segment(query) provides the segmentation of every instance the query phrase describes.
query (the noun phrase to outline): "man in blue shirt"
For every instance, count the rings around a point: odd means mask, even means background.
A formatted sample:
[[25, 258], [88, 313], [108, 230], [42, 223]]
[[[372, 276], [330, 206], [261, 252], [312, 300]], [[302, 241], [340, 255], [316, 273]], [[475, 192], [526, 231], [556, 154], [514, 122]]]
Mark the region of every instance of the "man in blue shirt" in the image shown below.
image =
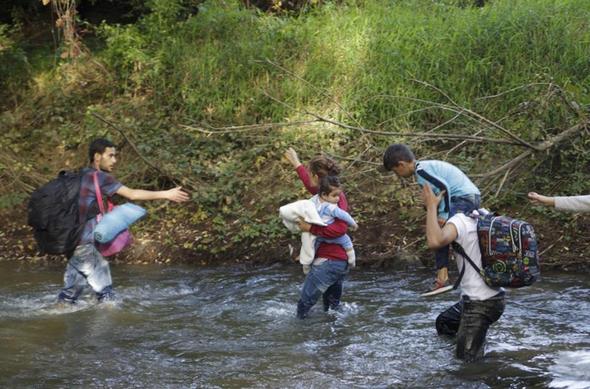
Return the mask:
[[[467, 176], [457, 167], [444, 161], [434, 160], [417, 161], [412, 151], [405, 144], [392, 144], [386, 150], [383, 158], [384, 168], [388, 171], [394, 171], [399, 177], [406, 178], [415, 176], [417, 183], [422, 187], [428, 185], [433, 191], [437, 195], [442, 193], [443, 198], [438, 207], [438, 218], [441, 225], [458, 212], [469, 214], [474, 210], [479, 208], [481, 200], [479, 190]], [[435, 282], [434, 289], [440, 288], [448, 284], [449, 245], [445, 245], [437, 250], [435, 255], [437, 272], [437, 277]]]

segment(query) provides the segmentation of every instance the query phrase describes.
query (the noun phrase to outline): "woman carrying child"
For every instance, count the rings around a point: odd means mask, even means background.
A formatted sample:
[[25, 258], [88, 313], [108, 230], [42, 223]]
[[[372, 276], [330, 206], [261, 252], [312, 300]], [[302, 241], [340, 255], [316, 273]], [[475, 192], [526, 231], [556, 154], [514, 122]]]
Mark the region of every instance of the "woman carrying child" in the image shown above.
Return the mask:
[[[306, 317], [321, 295], [323, 299], [324, 312], [330, 309], [338, 309], [342, 293], [343, 280], [348, 271], [348, 256], [343, 246], [337, 243], [330, 243], [322, 241], [315, 252], [314, 260], [310, 270], [306, 276], [297, 308], [297, 317], [302, 319]], [[320, 178], [328, 176], [339, 176], [341, 169], [332, 159], [321, 155], [313, 158], [309, 164], [310, 173], [300, 161], [293, 147], [284, 152], [287, 159], [293, 166], [307, 190], [313, 195], [318, 194]], [[332, 239], [340, 237], [347, 232], [347, 223], [339, 219], [335, 219], [333, 223], [326, 226], [312, 225], [303, 221], [298, 222], [300, 229], [321, 238]], [[344, 193], [340, 191], [337, 206], [344, 211], [348, 211], [348, 204]]]

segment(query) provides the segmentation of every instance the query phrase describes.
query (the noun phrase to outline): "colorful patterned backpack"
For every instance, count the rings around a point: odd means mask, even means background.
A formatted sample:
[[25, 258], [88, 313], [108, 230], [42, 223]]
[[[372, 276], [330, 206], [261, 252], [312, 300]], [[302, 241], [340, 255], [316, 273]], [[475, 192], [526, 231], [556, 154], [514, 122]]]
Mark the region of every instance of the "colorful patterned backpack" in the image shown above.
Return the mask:
[[[482, 270], [465, 254], [461, 246], [457, 244], [453, 244], [454, 249], [468, 260], [468, 261], [480, 274], [488, 286], [495, 287], [519, 288], [525, 286], [529, 286], [539, 279], [540, 271], [537, 241], [532, 225], [524, 221], [515, 219], [505, 216], [501, 216], [491, 213], [478, 217], [477, 229], [480, 249], [482, 256]], [[458, 285], [463, 274], [463, 270], [459, 279], [455, 285]]]

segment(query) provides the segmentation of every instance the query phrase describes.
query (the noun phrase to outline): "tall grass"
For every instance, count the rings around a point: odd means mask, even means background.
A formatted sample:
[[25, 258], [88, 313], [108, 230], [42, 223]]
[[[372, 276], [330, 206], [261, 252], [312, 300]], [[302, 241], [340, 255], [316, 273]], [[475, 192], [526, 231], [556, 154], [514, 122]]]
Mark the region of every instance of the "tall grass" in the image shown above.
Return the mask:
[[[242, 7], [240, 0], [205, 1], [197, 15], [178, 21], [178, 1], [153, 0], [153, 12], [135, 24], [126, 26], [103, 25], [100, 30], [105, 43], [103, 50], [92, 54], [107, 66], [114, 87], [102, 96], [84, 96], [70, 110], [84, 111], [90, 106], [125, 120], [144, 153], [178, 176], [192, 178], [201, 185], [193, 193], [199, 205], [198, 218], [226, 228], [222, 218], [239, 215], [236, 234], [238, 241], [262, 234], [271, 238], [283, 232], [274, 219], [276, 205], [303, 193], [275, 183], [293, 172], [278, 162], [282, 151], [291, 144], [299, 150], [304, 160], [319, 150], [379, 164], [383, 147], [394, 140], [412, 143], [421, 156], [445, 157], [465, 168], [469, 173], [486, 171], [520, 150], [490, 145], [463, 148], [452, 154], [440, 154], [453, 146], [442, 142], [430, 144], [399, 136], [370, 136], [325, 125], [316, 125], [209, 136], [179, 126], [204, 122], [216, 126], [292, 121], [307, 118], [306, 110], [354, 125], [391, 132], [410, 132], [430, 130], [452, 119], [455, 113], [428, 106], [452, 102], [499, 121], [517, 135], [534, 143], [567, 127], [576, 119], [557, 99], [545, 97], [548, 82], [563, 86], [568, 101], [574, 101], [585, 110], [590, 103], [590, 3], [586, 0], [492, 0], [484, 8], [460, 7], [463, 1], [425, 0], [354, 0], [329, 2], [298, 15], [264, 14]], [[590, 154], [583, 143], [538, 167], [544, 177], [525, 180], [523, 186], [533, 182], [547, 185], [558, 177], [567, 177], [590, 160]], [[373, 187], [374, 175], [363, 181], [365, 165], [342, 161], [349, 165], [349, 191], [372, 203], [378, 194], [366, 190]], [[106, 132], [91, 116], [81, 119], [78, 115], [53, 130], [78, 129], [88, 137]], [[492, 129], [472, 120], [455, 120], [442, 130], [467, 134], [482, 130], [486, 136], [494, 135]], [[75, 136], [82, 144], [85, 136]], [[132, 167], [126, 173], [133, 177]], [[502, 94], [496, 98], [482, 98]]]
[[[105, 53], [118, 66], [115, 54], [122, 48], [128, 54], [139, 48], [135, 61], [148, 67], [119, 68], [127, 78], [136, 79], [159, 96], [163, 103], [198, 117], [206, 117], [221, 122], [250, 122], [263, 117], [278, 121], [288, 115], [285, 107], [266, 98], [263, 92], [273, 93], [297, 107], [329, 105], [329, 98], [275, 67], [260, 61], [268, 58], [334, 96], [368, 126], [374, 125], [410, 108], [406, 102], [386, 103], [373, 97], [382, 94], [401, 94], [417, 97], [434, 97], [411, 79], [426, 81], [444, 90], [459, 103], [469, 104], [477, 98], [535, 81], [551, 81], [570, 88], [574, 98], [582, 103], [588, 103], [590, 36], [590, 3], [582, 0], [535, 0], [524, 2], [498, 0], [483, 8], [463, 8], [432, 1], [374, 1], [352, 2], [342, 6], [328, 5], [298, 17], [260, 15], [239, 6], [237, 2], [208, 2], [197, 16], [164, 31], [146, 21], [137, 32], [136, 26], [116, 30], [120, 37], [123, 29], [128, 36], [140, 36], [136, 49], [125, 42], [113, 40]], [[518, 100], [518, 94], [505, 99], [505, 109]]]

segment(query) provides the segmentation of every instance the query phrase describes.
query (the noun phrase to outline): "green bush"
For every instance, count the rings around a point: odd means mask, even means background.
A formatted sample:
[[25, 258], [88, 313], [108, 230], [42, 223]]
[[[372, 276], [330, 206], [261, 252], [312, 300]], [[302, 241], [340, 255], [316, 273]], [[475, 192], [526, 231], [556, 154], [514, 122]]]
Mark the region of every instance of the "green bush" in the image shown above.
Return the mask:
[[0, 24], [0, 108], [4, 108], [5, 103], [10, 101], [15, 102], [27, 87], [27, 82], [30, 75], [30, 68], [27, 56], [24, 50], [18, 45], [13, 37], [16, 33], [6, 25]]
[[[125, 26], [104, 24], [98, 28], [105, 47], [91, 55], [89, 59], [105, 66], [104, 88], [66, 90], [58, 77], [40, 100], [44, 106], [31, 108], [47, 114], [27, 132], [55, 141], [54, 147], [81, 148], [91, 137], [107, 134], [125, 144], [122, 135], [90, 116], [92, 109], [113, 120], [138, 147], [138, 152], [191, 190], [195, 206], [178, 218], [205, 224], [218, 234], [210, 234], [199, 243], [225, 245], [266, 237], [288, 236], [276, 220], [276, 206], [307, 195], [281, 156], [286, 147], [295, 146], [304, 162], [320, 150], [335, 155], [345, 167], [345, 186], [360, 214], [376, 211], [362, 208], [361, 204], [415, 204], [408, 194], [375, 173], [385, 147], [392, 142], [408, 142], [420, 157], [450, 160], [472, 175], [489, 171], [525, 150], [521, 147], [420, 138], [390, 134], [432, 131], [506, 139], [497, 128], [468, 113], [468, 109], [497, 122], [527, 142], [538, 143], [585, 119], [590, 101], [590, 27], [590, 3], [584, 0], [493, 0], [480, 9], [463, 0], [367, 0], [327, 1], [300, 14], [265, 14], [244, 6], [240, 0], [198, 1], [198, 12], [186, 17], [187, 2], [154, 0], [147, 3], [149, 12], [134, 24]], [[587, 139], [582, 135], [547, 153], [539, 153], [520, 164], [520, 179], [507, 178], [496, 204], [515, 203], [528, 188], [572, 194], [582, 192], [589, 177], [585, 168], [590, 162]], [[128, 162], [119, 171], [131, 186], [167, 187], [174, 181], [147, 167], [128, 146], [123, 152]], [[383, 135], [368, 134], [323, 123], [255, 129], [234, 128], [217, 134], [202, 131], [217, 127], [312, 120], [309, 112], [356, 126], [387, 133]], [[500, 177], [479, 182], [489, 200], [500, 187]], [[3, 56], [23, 54], [12, 44], [0, 53], [0, 74], [10, 74]], [[1, 43], [9, 37], [7, 29], [0, 30]], [[13, 143], [26, 142], [23, 138], [10, 138]]]

